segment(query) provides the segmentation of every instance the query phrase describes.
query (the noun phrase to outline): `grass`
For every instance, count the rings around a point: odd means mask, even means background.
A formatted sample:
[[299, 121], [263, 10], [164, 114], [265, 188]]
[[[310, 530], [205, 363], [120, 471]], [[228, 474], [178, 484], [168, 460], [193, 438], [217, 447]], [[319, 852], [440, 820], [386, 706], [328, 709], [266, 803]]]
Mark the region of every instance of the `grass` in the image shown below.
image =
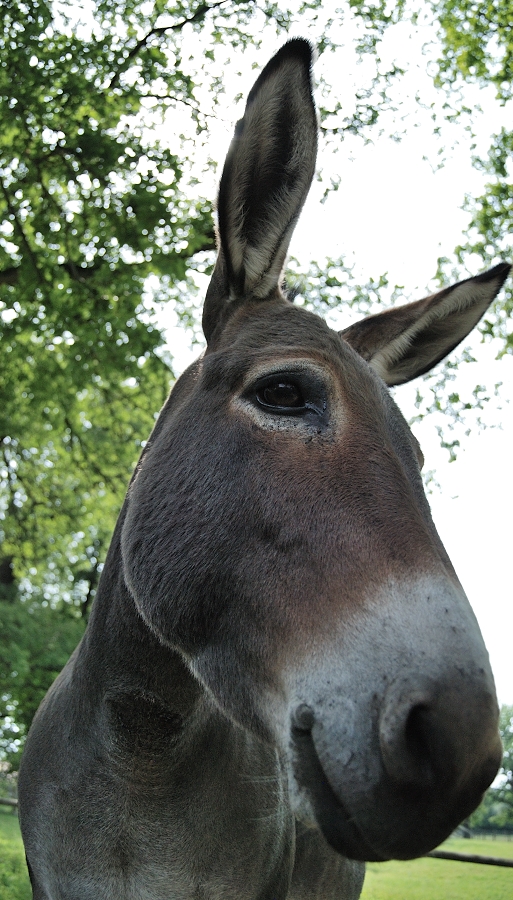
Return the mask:
[[[367, 865], [367, 873], [361, 900], [513, 900], [513, 869], [425, 858], [406, 862], [371, 863]], [[0, 807], [0, 900], [30, 900], [31, 893], [17, 817], [8, 809]], [[463, 853], [513, 858], [513, 841], [477, 839], [451, 839], [442, 847]]]
[[17, 816], [8, 808], [0, 806], [0, 900], [31, 900], [32, 894], [25, 862], [24, 853]]
[[[402, 862], [369, 863], [361, 900], [511, 900], [513, 896], [513, 869], [453, 861], [424, 858], [418, 860]], [[513, 858], [513, 842], [503, 840], [471, 839], [450, 839], [440, 848], [467, 854]]]

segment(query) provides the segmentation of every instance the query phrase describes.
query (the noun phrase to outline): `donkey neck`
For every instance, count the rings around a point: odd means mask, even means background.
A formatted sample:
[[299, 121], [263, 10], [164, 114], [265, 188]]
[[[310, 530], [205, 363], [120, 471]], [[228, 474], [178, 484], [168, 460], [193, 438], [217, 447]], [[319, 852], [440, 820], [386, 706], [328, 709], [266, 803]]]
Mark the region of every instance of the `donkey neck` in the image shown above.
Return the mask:
[[191, 713], [203, 694], [202, 688], [190, 672], [184, 659], [176, 649], [163, 643], [147, 626], [141, 617], [127, 588], [123, 576], [120, 543], [120, 536], [125, 513], [125, 506], [122, 511], [111, 543], [86, 632], [80, 648], [78, 666], [95, 673], [95, 686], [99, 697], [119, 695], [137, 695], [162, 706], [178, 717], [185, 717]]
[[[131, 852], [123, 857], [126, 879], [142, 897], [141, 871], [151, 880], [165, 871], [175, 890], [168, 896], [249, 897], [285, 900], [288, 894], [294, 856], [294, 821], [287, 798], [287, 781], [277, 752], [223, 714], [197, 679], [193, 677], [182, 654], [159, 641], [143, 621], [123, 580], [119, 537], [124, 516], [123, 512], [111, 545], [87, 632], [75, 661], [75, 676], [96, 680], [91, 695], [92, 722], [101, 727], [88, 729], [101, 735], [100, 757], [109, 758], [109, 808], [114, 811], [109, 827], [114, 862], [120, 846], [128, 846]], [[142, 822], [148, 836], [143, 857], [131, 839], [132, 832], [139, 834]], [[225, 842], [212, 859], [211, 844], [213, 834], [223, 834]], [[153, 848], [161, 843], [165, 834], [165, 849], [156, 855]], [[155, 897], [161, 897], [159, 885], [154, 884]], [[190, 870], [190, 857], [195, 860], [194, 871]], [[147, 871], [149, 860], [156, 871]]]

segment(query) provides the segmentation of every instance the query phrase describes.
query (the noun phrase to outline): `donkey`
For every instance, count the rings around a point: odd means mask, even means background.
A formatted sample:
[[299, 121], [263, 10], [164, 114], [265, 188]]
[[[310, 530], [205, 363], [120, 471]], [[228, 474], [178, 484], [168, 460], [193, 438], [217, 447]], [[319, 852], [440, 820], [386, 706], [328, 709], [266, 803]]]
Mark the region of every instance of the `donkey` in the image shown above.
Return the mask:
[[422, 300], [363, 320], [337, 334], [315, 315], [291, 303], [279, 287], [289, 241], [313, 177], [318, 126], [312, 97], [310, 44], [300, 39], [287, 42], [262, 71], [249, 95], [222, 173], [218, 203], [219, 254], [204, 305], [205, 354], [178, 379], [138, 464], [115, 531], [85, 636], [37, 712], [25, 749], [19, 784], [21, 824], [35, 900], [356, 900], [361, 891], [365, 860], [405, 859], [428, 853], [475, 808], [497, 771], [501, 755], [494, 683], [478, 626], [431, 519], [420, 476], [421, 451], [387, 389], [428, 371], [469, 333], [498, 292], [510, 268], [504, 264]]

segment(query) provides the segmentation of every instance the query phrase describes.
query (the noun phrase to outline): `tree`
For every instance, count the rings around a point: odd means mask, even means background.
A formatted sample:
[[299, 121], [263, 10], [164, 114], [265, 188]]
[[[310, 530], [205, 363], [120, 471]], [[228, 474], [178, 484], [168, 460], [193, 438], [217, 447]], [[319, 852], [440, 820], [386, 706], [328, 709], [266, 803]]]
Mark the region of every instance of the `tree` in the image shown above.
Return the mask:
[[[154, 316], [155, 300], [179, 293], [191, 271], [210, 265], [214, 243], [210, 204], [199, 195], [188, 157], [194, 140], [204, 132], [207, 116], [196, 96], [201, 81], [209, 77], [209, 67], [196, 71], [183, 50], [184, 38], [202, 32], [203, 56], [212, 63], [210, 110], [220, 89], [215, 62], [222, 48], [253, 44], [256, 21], [278, 30], [288, 28], [294, 15], [269, 2], [179, 2], [170, 10], [161, 0], [151, 5], [97, 0], [92, 21], [81, 25], [75, 3], [54, 5], [40, 0], [24, 4], [7, 0], [2, 6], [0, 46], [0, 110], [3, 126], [0, 142], [0, 303], [2, 334], [0, 433], [2, 452], [3, 555], [12, 559], [21, 592], [39, 587], [50, 601], [52, 583], [82, 585], [82, 600], [88, 595], [130, 471], [173, 377], [167, 359], [158, 353], [163, 339]], [[361, 49], [374, 50], [379, 36], [392, 20], [382, 4], [375, 8], [356, 1], [349, 6], [366, 21]], [[381, 101], [363, 89], [350, 120], [337, 120], [337, 104], [330, 109], [334, 130], [354, 130], [374, 121]], [[154, 134], [170, 111], [189, 127], [189, 137], [175, 140], [173, 150]], [[295, 4], [302, 15], [317, 16], [321, 2]], [[375, 72], [371, 83], [385, 82], [391, 74]], [[190, 309], [182, 302], [182, 316], [190, 318]], [[331, 47], [328, 27], [323, 48]]]
[[[451, 93], [462, 82], [476, 84], [483, 88], [493, 88], [500, 104], [510, 106], [513, 99], [513, 46], [511, 27], [513, 19], [513, 0], [439, 0], [431, 5], [439, 23], [443, 52], [438, 61], [437, 83]], [[513, 225], [513, 130], [504, 127], [493, 138], [487, 158], [474, 157], [474, 165], [490, 177], [483, 195], [477, 198], [466, 197], [466, 208], [472, 213], [467, 242], [456, 249], [457, 258], [461, 261], [476, 253], [486, 263], [498, 257], [511, 257]], [[505, 352], [513, 353], [513, 332], [511, 326], [513, 307], [513, 294], [510, 288], [506, 295], [506, 302], [484, 324], [484, 333], [493, 334], [502, 338]]]
[[0, 568], [0, 620], [2, 624], [2, 639], [0, 643], [0, 754], [16, 768], [26, 734], [36, 711], [49, 686], [61, 670], [80, 639], [83, 631], [83, 620], [70, 604], [62, 602], [52, 605], [31, 604], [27, 606], [20, 597], [9, 561], [4, 560]]
[[[126, 22], [126, 46], [96, 34], [82, 40], [66, 19], [52, 17], [50, 5], [39, 1], [22, 6], [8, 2], [2, 6], [0, 105], [3, 128], [0, 150], [0, 294], [2, 305], [2, 333], [0, 437], [2, 441], [3, 554], [12, 559], [22, 591], [27, 578], [50, 599], [52, 581], [68, 582], [87, 599], [122, 495], [124, 481], [167, 391], [170, 371], [156, 352], [163, 338], [145, 311], [145, 280], [151, 271], [176, 281], [184, 276], [188, 259], [196, 252], [213, 246], [212, 224], [204, 206], [185, 203], [180, 183], [182, 169], [178, 156], [156, 142], [148, 147], [140, 128], [128, 128], [126, 122], [140, 110], [143, 92], [128, 70], [131, 62], [150, 84], [162, 75], [166, 60], [162, 52], [135, 38], [135, 23]], [[168, 83], [169, 96], [186, 99], [191, 89], [179, 68]], [[100, 23], [108, 18], [107, 4], [98, 6]]]
[[503, 758], [498, 778], [498, 783], [491, 787], [487, 792], [480, 807], [470, 817], [469, 824], [471, 828], [485, 830], [498, 830], [502, 829], [513, 830], [513, 706], [503, 705], [500, 712], [499, 728], [503, 745]]
[[508, 0], [436, 0], [432, 6], [443, 37], [444, 52], [439, 61], [439, 83], [452, 85], [459, 76], [469, 80], [476, 80], [493, 84], [500, 99], [505, 102], [513, 97], [513, 44], [511, 40], [511, 23], [513, 19], [513, 3]]
[[[128, 478], [174, 376], [155, 313], [161, 298], [173, 298], [184, 321], [191, 321], [191, 304], [182, 296], [189, 281], [212, 265], [214, 242], [211, 204], [199, 192], [194, 162], [223, 84], [220, 77], [227, 55], [253, 46], [262, 30], [285, 33], [299, 14], [325, 53], [337, 43], [332, 33], [341, 18], [326, 13], [321, 2], [286, 4], [233, 0], [136, 3], [131, 0], [96, 0], [90, 18], [73, 2], [4, 0], [0, 15], [0, 324], [2, 347], [0, 362], [0, 566], [7, 575], [0, 607], [0, 694], [6, 741], [23, 733], [40, 698], [81, 634]], [[384, 87], [397, 72], [384, 70], [375, 52], [382, 34], [402, 11], [351, 0], [343, 15], [361, 20], [357, 51], [377, 60], [371, 73], [358, 91], [349, 117], [336, 102], [330, 102], [330, 132], [353, 134], [372, 127], [387, 101]], [[161, 125], [172, 117], [172, 140], [165, 141]], [[190, 50], [201, 33], [201, 52]]]
[[502, 779], [500, 784], [496, 789], [496, 794], [498, 801], [504, 805], [504, 817], [509, 825], [513, 826], [513, 706], [506, 705], [502, 707], [500, 717], [500, 729], [503, 746], [503, 759], [501, 767], [501, 773]]
[[[167, 298], [186, 327], [197, 322], [194, 289], [199, 279], [210, 272], [214, 247], [211, 164], [204, 144], [224, 88], [223, 69], [235, 54], [249, 68], [255, 48], [264, 34], [284, 39], [293, 27], [309, 35], [319, 48], [321, 128], [333, 146], [343, 138], [368, 140], [391, 102], [389, 88], [402, 71], [381, 61], [381, 40], [406, 11], [403, 1], [391, 6], [384, 1], [349, 0], [342, 6], [315, 0], [280, 4], [271, 0], [181, 0], [177, 3], [94, 0], [89, 17], [72, 0], [4, 0], [0, 14], [0, 319], [0, 563], [11, 572], [15, 590], [0, 608], [1, 697], [23, 728], [34, 704], [21, 690], [20, 672], [35, 672], [50, 622], [58, 623], [55, 660], [46, 667], [48, 685], [60, 656], [84, 625], [128, 478], [173, 378], [172, 361], [164, 350], [158, 304]], [[314, 306], [325, 309], [339, 303], [341, 294], [364, 313], [384, 289], [390, 302], [399, 296], [383, 277], [358, 287], [342, 259], [329, 266], [327, 278], [318, 266], [297, 277], [298, 289], [309, 279]], [[322, 64], [339, 44], [351, 42], [362, 73], [351, 108], [337, 86], [323, 82]], [[448, 86], [462, 76], [459, 13], [477, 6], [468, 0], [435, 3], [448, 48], [452, 40], [455, 50], [440, 67], [440, 82]], [[483, 211], [481, 256], [487, 258], [490, 235], [499, 247], [511, 208], [499, 176]], [[492, 52], [486, 40], [473, 48], [481, 61], [475, 77], [490, 77]], [[506, 171], [509, 143], [498, 143], [496, 170]], [[447, 404], [441, 385], [434, 384], [431, 407]], [[507, 18], [501, 15], [498, 42], [508, 48]], [[452, 396], [450, 407], [457, 419], [469, 404]], [[485, 326], [507, 334], [501, 312]], [[198, 183], [198, 165], [210, 183], [206, 200]], [[33, 679], [42, 688], [45, 675]]]

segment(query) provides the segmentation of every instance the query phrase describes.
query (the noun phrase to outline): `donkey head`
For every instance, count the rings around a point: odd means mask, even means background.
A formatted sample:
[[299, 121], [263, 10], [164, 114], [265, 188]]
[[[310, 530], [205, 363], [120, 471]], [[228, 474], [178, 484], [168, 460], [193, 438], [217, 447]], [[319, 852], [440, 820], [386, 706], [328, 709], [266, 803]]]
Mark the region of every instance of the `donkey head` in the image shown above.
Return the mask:
[[496, 698], [487, 655], [476, 621], [434, 527], [419, 472], [420, 449], [386, 388], [425, 373], [458, 344], [477, 322], [501, 287], [509, 269], [505, 264], [420, 301], [366, 319], [337, 334], [316, 316], [288, 302], [281, 289], [281, 275], [288, 245], [315, 171], [317, 132], [310, 77], [311, 47], [302, 39], [287, 43], [264, 69], [250, 93], [244, 117], [237, 125], [221, 180], [218, 205], [219, 255], [204, 306], [205, 355], [181, 377], [162, 413], [130, 491], [122, 541], [125, 580], [146, 623], [180, 657], [222, 714], [275, 748], [287, 765], [292, 809], [341, 852], [362, 860], [422, 855], [442, 840], [477, 804], [500, 764]]

